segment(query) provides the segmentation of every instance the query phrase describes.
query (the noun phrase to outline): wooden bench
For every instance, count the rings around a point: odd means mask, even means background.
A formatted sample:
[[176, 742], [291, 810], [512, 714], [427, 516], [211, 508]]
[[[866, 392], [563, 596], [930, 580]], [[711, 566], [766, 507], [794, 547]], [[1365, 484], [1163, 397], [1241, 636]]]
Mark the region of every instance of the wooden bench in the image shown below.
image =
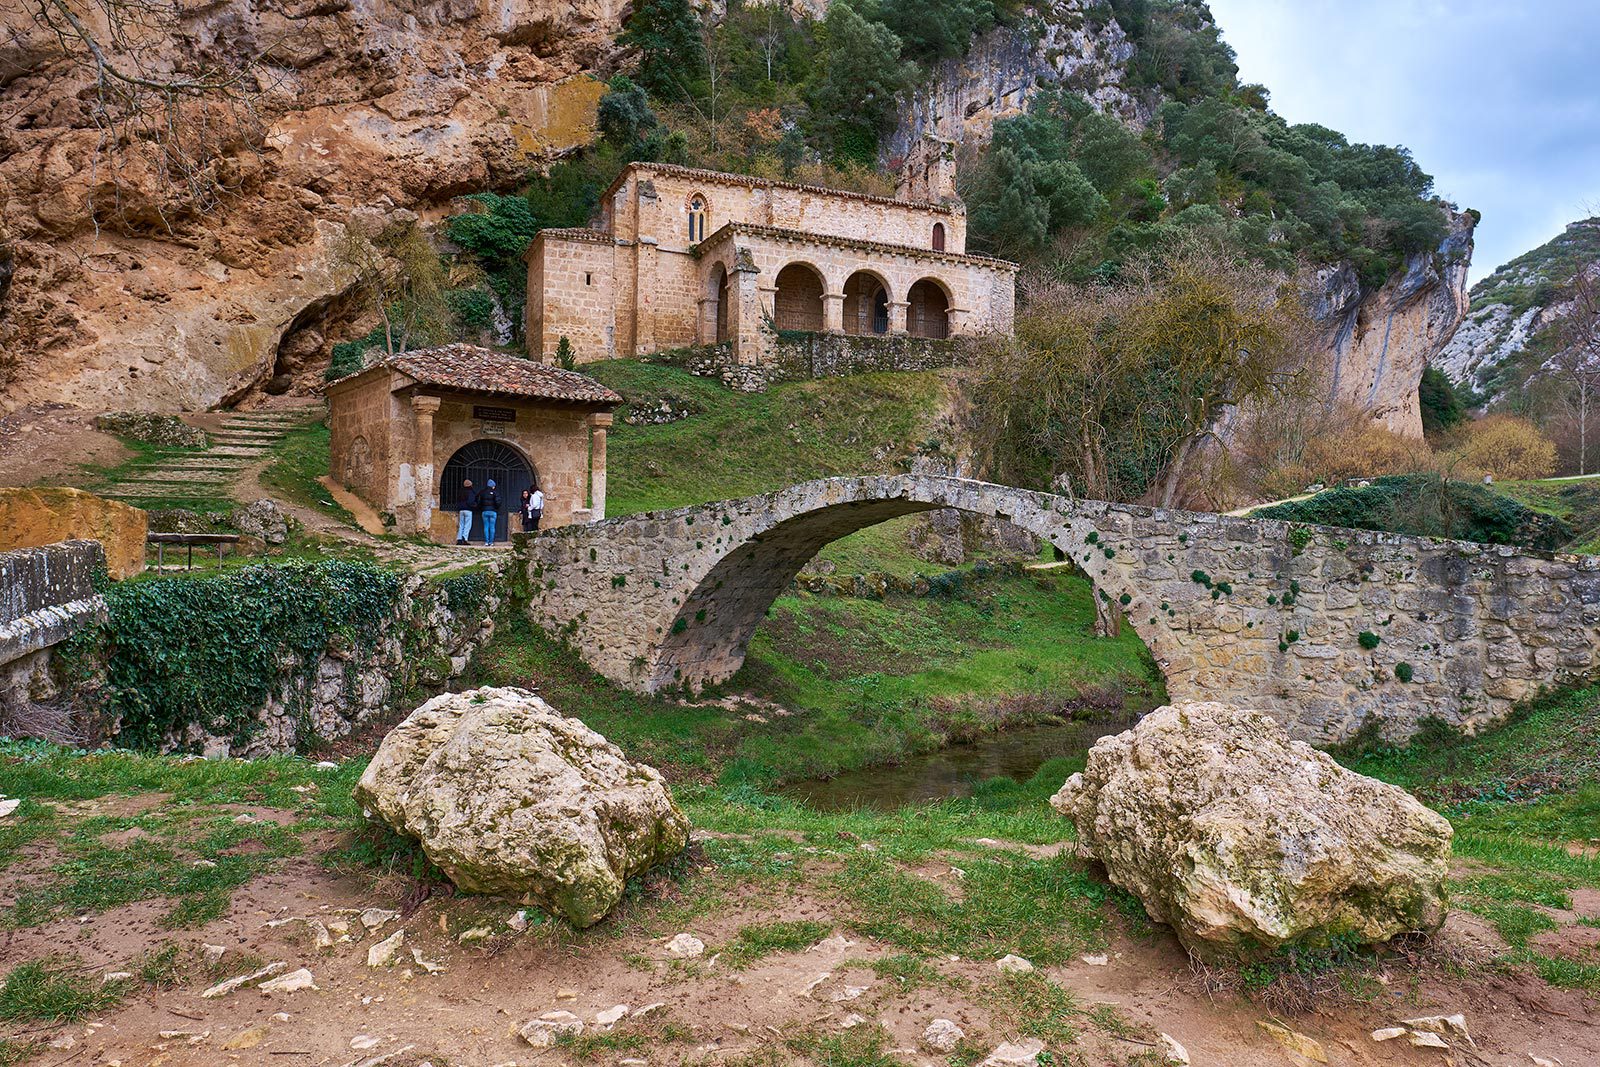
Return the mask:
[[198, 546], [216, 545], [218, 561], [222, 559], [224, 546], [237, 543], [240, 539], [240, 534], [212, 533], [149, 533], [146, 539], [148, 543], [157, 545], [158, 551], [158, 570], [164, 566], [164, 549], [167, 544], [186, 546], [188, 551], [186, 569], [192, 569], [193, 555], [193, 547]]

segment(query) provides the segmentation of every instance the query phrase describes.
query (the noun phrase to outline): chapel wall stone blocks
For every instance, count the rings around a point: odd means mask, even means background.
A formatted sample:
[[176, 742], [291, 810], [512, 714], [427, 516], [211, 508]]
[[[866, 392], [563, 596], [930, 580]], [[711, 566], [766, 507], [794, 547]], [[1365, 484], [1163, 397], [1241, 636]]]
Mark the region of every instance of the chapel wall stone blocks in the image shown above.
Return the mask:
[[965, 253], [966, 218], [959, 201], [929, 204], [657, 164], [628, 166], [604, 196], [596, 229], [543, 230], [529, 249], [528, 349], [549, 362], [565, 336], [579, 361], [636, 356], [682, 347], [726, 343], [738, 364], [761, 365], [773, 360], [778, 333], [810, 332], [864, 336], [905, 336], [927, 340], [1012, 330], [1016, 265]]

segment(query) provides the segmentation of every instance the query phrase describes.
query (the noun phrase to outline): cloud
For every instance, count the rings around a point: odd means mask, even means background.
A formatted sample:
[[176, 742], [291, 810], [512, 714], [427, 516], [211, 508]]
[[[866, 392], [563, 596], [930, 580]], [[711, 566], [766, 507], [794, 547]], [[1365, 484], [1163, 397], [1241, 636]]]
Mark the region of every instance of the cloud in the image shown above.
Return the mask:
[[1566, 223], [1600, 212], [1600, 81], [1592, 51], [1600, 36], [1600, 4], [1592, 0], [1540, 0], [1530, 5], [1491, 0], [1210, 0], [1211, 11], [1238, 55], [1241, 79], [1268, 86], [1274, 110], [1291, 122], [1315, 122], [1339, 130], [1356, 142], [1404, 144], [1435, 181], [1437, 193], [1483, 213], [1472, 270], [1474, 279], [1559, 233]]

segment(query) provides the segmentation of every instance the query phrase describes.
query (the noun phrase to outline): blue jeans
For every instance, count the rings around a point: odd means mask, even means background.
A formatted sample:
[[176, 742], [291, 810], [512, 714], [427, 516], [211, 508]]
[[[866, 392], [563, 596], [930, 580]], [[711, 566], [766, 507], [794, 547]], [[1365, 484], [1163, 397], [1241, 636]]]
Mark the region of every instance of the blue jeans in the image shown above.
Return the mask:
[[491, 546], [494, 542], [496, 530], [497, 512], [490, 510], [485, 510], [482, 514], [484, 533], [484, 543]]
[[473, 521], [473, 512], [463, 508], [458, 514], [458, 524], [457, 539], [459, 543], [469, 539]]

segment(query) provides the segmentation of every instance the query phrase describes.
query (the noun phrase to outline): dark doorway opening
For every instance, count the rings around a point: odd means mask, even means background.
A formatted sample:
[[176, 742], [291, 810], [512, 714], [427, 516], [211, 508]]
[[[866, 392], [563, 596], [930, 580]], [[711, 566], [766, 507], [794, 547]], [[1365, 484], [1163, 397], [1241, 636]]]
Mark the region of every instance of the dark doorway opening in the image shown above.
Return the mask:
[[[517, 450], [504, 442], [478, 439], [460, 448], [446, 464], [440, 481], [440, 509], [449, 512], [459, 511], [464, 501], [463, 481], [469, 479], [473, 482], [472, 493], [481, 493], [493, 479], [501, 502], [496, 525], [496, 541], [506, 540], [514, 529], [510, 524], [510, 516], [518, 511], [522, 491], [533, 487], [537, 480], [530, 465]], [[474, 518], [470, 539], [482, 541], [483, 537], [482, 516], [480, 512]]]

